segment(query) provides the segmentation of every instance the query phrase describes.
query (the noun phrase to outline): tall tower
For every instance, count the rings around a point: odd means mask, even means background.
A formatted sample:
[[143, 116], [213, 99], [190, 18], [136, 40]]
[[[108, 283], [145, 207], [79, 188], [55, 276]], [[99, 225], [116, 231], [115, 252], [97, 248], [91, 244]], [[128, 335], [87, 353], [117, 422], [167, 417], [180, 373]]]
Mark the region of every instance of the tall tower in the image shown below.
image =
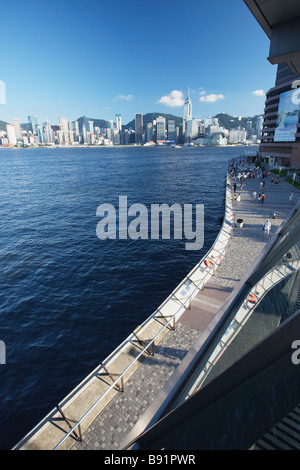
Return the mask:
[[188, 90], [188, 94], [184, 105], [184, 109], [183, 120], [185, 121], [192, 120], [192, 102], [190, 98], [189, 91], [189, 87]]
[[15, 129], [15, 133], [17, 140], [22, 140], [22, 133], [21, 131], [20, 120], [16, 118], [14, 119], [13, 120], [13, 124]]
[[6, 124], [7, 137], [10, 145], [14, 146], [15, 144], [16, 146], [17, 140], [15, 130], [15, 128], [13, 124]]
[[123, 132], [122, 131], [122, 125], [121, 114], [116, 114], [116, 126], [119, 133]]
[[37, 118], [36, 116], [28, 116], [28, 121], [30, 125], [31, 123], [32, 128], [32, 132], [35, 133], [37, 128], [38, 123]]
[[135, 143], [142, 143], [143, 139], [143, 114], [139, 113], [136, 113], [135, 116]]
[[165, 117], [159, 116], [156, 120], [157, 138], [157, 143], [164, 143], [166, 140], [166, 121]]
[[190, 121], [192, 121], [192, 102], [189, 95], [189, 87], [188, 90], [188, 94], [184, 105], [183, 116], [183, 132], [185, 139], [185, 141], [188, 141], [189, 139], [187, 122]]

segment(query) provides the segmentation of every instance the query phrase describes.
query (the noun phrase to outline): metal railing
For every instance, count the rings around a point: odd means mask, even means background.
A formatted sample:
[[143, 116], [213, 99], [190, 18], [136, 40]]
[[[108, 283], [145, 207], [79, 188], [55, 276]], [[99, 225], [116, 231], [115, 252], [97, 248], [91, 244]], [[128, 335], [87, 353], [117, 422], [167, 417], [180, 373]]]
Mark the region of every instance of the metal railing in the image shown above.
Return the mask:
[[[257, 285], [249, 293], [244, 302], [227, 328], [221, 339], [204, 366], [202, 372], [187, 394], [186, 399], [198, 390], [199, 390], [218, 361], [223, 354], [228, 348], [237, 335], [254, 312], [257, 307], [269, 291], [275, 287], [279, 283], [286, 278], [290, 276], [300, 269], [300, 259], [275, 267], [265, 275]], [[257, 291], [261, 288], [260, 292]]]
[[[224, 257], [231, 238], [235, 218], [230, 176], [227, 174], [226, 183], [226, 191], [225, 214], [221, 229], [212, 247], [196, 266], [192, 270], [172, 293], [148, 319], [132, 333], [128, 337], [106, 360], [101, 366], [107, 375], [115, 375], [109, 373], [106, 367], [109, 362], [115, 354], [124, 348], [125, 344], [132, 343], [135, 337], [140, 343], [144, 343], [144, 347], [139, 353], [125, 369], [109, 387], [94, 403], [72, 427], [69, 426], [70, 419], [66, 421], [70, 429], [60, 441], [55, 446], [52, 450], [57, 450], [66, 440], [70, 435], [75, 433], [78, 427], [80, 439], [82, 438], [80, 427], [82, 423], [107, 395], [111, 390], [117, 386], [123, 391], [124, 389], [124, 378], [127, 373], [145, 352], [149, 354], [149, 348], [154, 356], [155, 346], [155, 341], [170, 324], [174, 325], [170, 328], [174, 331], [176, 318], [182, 312], [190, 308], [190, 304], [199, 291], [203, 290], [204, 286], [214, 273]], [[152, 320], [157, 320], [162, 318], [166, 319], [166, 323], [151, 340], [147, 342], [139, 340], [136, 334]], [[162, 310], [175, 300], [175, 304], [181, 303], [174, 313], [164, 315]], [[58, 405], [59, 412], [63, 415], [62, 406]], [[189, 293], [192, 284], [195, 288]], [[195, 279], [195, 275], [197, 278], [200, 274], [200, 279]], [[121, 381], [121, 387], [118, 385]], [[211, 261], [212, 265], [207, 262]]]
[[292, 210], [289, 220], [279, 228], [261, 254], [255, 262], [254, 267], [251, 267], [232, 295], [232, 299], [229, 304], [224, 306], [218, 314], [219, 319], [214, 332], [210, 333], [210, 341], [202, 347], [202, 350], [197, 358], [197, 367], [184, 387], [174, 406], [188, 398], [201, 388], [213, 368], [239, 331], [250, 317], [259, 303], [270, 290], [282, 280], [292, 275], [300, 270], [300, 243], [299, 239], [300, 209], [300, 203]]

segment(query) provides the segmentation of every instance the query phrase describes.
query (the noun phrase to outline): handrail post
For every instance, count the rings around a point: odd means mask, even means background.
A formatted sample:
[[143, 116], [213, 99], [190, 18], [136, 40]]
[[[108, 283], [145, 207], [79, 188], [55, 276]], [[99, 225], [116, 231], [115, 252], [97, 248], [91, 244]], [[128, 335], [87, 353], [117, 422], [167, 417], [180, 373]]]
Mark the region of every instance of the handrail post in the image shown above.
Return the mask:
[[[72, 429], [72, 426], [69, 419], [67, 418], [60, 405], [58, 403], [57, 408], [59, 412], [63, 418], [65, 422], [66, 422], [70, 429]], [[79, 423], [78, 427], [79, 433], [79, 437], [75, 430], [73, 430], [74, 437], [81, 442], [82, 442], [82, 437], [80, 425]]]

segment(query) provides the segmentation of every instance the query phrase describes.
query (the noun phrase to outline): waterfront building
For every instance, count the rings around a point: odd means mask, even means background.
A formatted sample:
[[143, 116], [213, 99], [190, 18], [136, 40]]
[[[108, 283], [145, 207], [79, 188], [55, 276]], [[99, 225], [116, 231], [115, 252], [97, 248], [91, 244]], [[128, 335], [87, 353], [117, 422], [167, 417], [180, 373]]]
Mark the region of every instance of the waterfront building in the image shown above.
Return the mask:
[[74, 129], [76, 140], [78, 141], [80, 133], [79, 130], [79, 125], [78, 121], [74, 121]]
[[114, 145], [120, 145], [121, 141], [120, 143], [120, 133], [118, 129], [117, 128], [115, 129], [114, 130], [112, 138], [112, 141]]
[[9, 141], [8, 138], [4, 137], [1, 137], [1, 145], [5, 147], [9, 147], [10, 143], [9, 145]]
[[259, 154], [263, 159], [267, 161], [271, 160], [274, 164], [290, 166], [296, 166], [299, 170], [300, 166], [300, 142], [299, 103], [292, 104], [292, 97], [296, 90], [292, 88], [293, 81], [300, 80], [300, 74], [293, 74], [286, 64], [279, 64], [276, 77], [275, 86], [266, 93], [265, 109]]
[[176, 139], [176, 130], [175, 121], [173, 120], [168, 120], [167, 127], [167, 140], [170, 142], [175, 143]]
[[156, 120], [156, 139], [157, 143], [165, 143], [166, 139], [166, 121], [165, 117], [159, 116]]
[[136, 113], [135, 116], [135, 143], [142, 143], [143, 141], [143, 114], [139, 113]]
[[116, 127], [119, 133], [123, 132], [122, 131], [122, 121], [121, 114], [116, 114]]
[[94, 132], [94, 121], [90, 120], [88, 121], [89, 127], [89, 131], [92, 135]]
[[109, 128], [106, 128], [105, 133], [105, 135], [107, 139], [111, 139], [112, 133], [110, 126]]
[[84, 115], [83, 119], [83, 123], [87, 132], [89, 132], [89, 122], [88, 118]]
[[192, 102], [189, 95], [189, 88], [188, 90], [188, 94], [186, 100], [184, 104], [183, 115], [183, 129], [184, 137], [186, 142], [190, 140], [189, 130], [191, 124], [188, 125], [187, 123], [192, 120]]
[[251, 138], [252, 128], [252, 122], [253, 121], [249, 120], [246, 122], [246, 126], [247, 138], [249, 139]]
[[300, 23], [300, 3], [296, 1], [288, 2], [288, 8], [285, 1], [275, 0], [270, 3], [259, 0], [243, 0], [265, 33], [270, 40], [270, 46], [268, 60], [272, 65], [277, 65], [277, 72], [275, 86], [266, 93], [263, 128], [259, 152], [259, 156], [262, 160], [280, 165], [284, 165], [300, 169], [300, 150], [299, 91], [295, 88], [299, 86], [300, 74], [300, 43], [299, 39]]
[[8, 142], [11, 146], [15, 146], [17, 142], [16, 134], [15, 132], [15, 128], [13, 124], [6, 124], [7, 136]]
[[63, 131], [68, 131], [69, 128], [68, 123], [68, 119], [64, 117], [60, 117], [59, 120], [60, 129]]
[[82, 131], [82, 143], [85, 144], [87, 143], [87, 132], [85, 124], [83, 122]]
[[247, 133], [245, 129], [240, 129], [240, 128], [238, 129], [234, 129], [229, 132], [229, 142], [232, 143], [242, 143], [246, 141], [247, 137]]
[[208, 117], [203, 120], [203, 125], [204, 127], [203, 132], [208, 133], [218, 132], [219, 128], [219, 123], [218, 118]]
[[179, 123], [178, 127], [176, 129], [176, 143], [178, 144], [182, 144], [184, 143], [183, 128], [183, 123]]
[[22, 133], [20, 124], [20, 120], [16, 118], [15, 118], [11, 121], [13, 121], [14, 129], [15, 129], [15, 133], [17, 141], [21, 141], [22, 139]]
[[37, 128], [38, 123], [37, 118], [36, 116], [28, 116], [28, 122], [31, 126], [32, 132], [35, 133]]
[[44, 136], [44, 141], [49, 144], [54, 142], [54, 138], [52, 129], [50, 124], [49, 121], [46, 121], [43, 126]]
[[37, 128], [38, 143], [40, 144], [44, 144], [45, 142], [43, 130], [43, 126], [42, 125], [38, 125]]
[[154, 139], [153, 125], [152, 123], [148, 123], [146, 129], [146, 141], [148, 142], [152, 142]]

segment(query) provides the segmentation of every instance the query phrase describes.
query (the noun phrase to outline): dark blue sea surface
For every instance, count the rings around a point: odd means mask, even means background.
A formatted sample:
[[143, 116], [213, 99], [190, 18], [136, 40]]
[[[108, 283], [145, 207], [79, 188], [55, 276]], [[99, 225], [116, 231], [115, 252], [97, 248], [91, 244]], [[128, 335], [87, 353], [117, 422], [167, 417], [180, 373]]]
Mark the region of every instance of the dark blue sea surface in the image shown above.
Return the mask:
[[[158, 307], [212, 245], [219, 230], [224, 212], [225, 178], [228, 160], [241, 154], [242, 148], [173, 148], [115, 147], [110, 148], [40, 149], [0, 149], [0, 182], [1, 240], [0, 251], [1, 281], [0, 304], [1, 311], [0, 338], [6, 345], [7, 365], [0, 365], [0, 449], [10, 449]], [[149, 207], [154, 203], [205, 204], [205, 244], [201, 251], [186, 251], [185, 240], [98, 240], [96, 233], [97, 222], [96, 210], [101, 203], [110, 203], [117, 207], [119, 196], [128, 196], [128, 204], [141, 203]]]

